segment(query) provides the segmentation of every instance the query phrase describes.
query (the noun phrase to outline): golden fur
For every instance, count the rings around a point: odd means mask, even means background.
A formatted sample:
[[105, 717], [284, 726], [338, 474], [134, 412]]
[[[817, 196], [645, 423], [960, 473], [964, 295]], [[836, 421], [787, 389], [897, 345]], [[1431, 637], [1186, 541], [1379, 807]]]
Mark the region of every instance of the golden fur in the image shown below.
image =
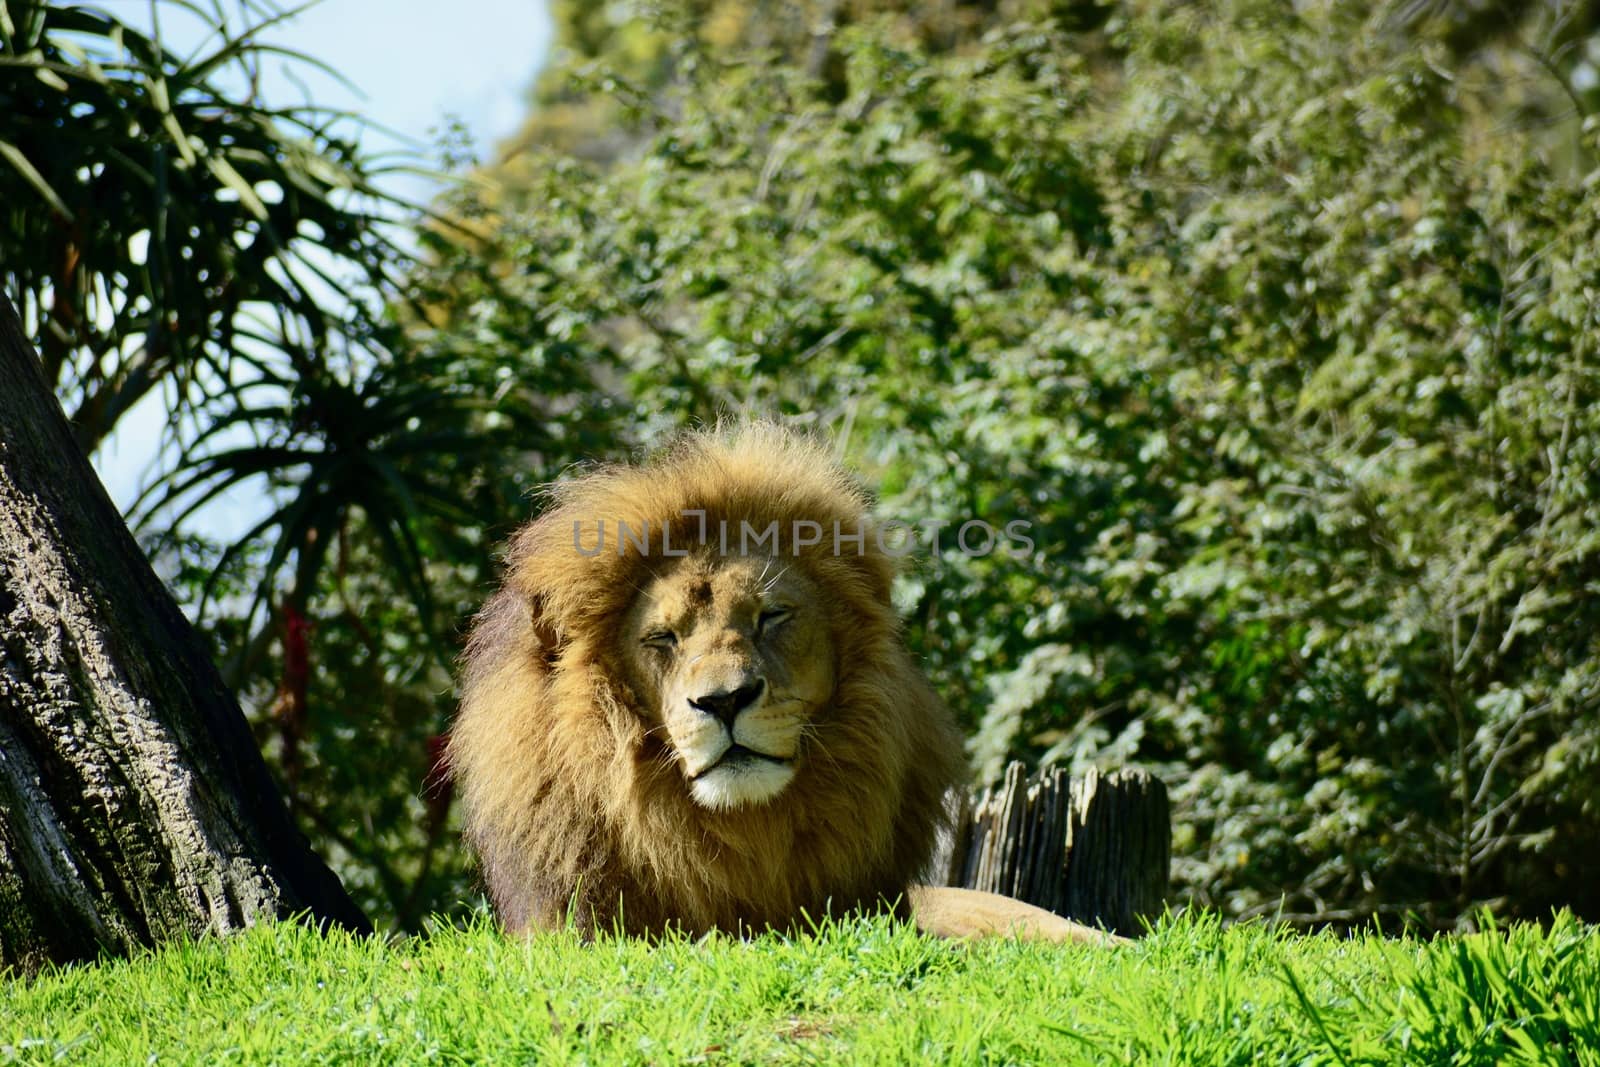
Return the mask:
[[[942, 796], [961, 777], [961, 746], [951, 719], [907, 654], [889, 598], [894, 561], [877, 546], [863, 493], [818, 445], [769, 425], [693, 435], [643, 466], [607, 466], [551, 488], [551, 506], [513, 539], [504, 584], [476, 619], [466, 653], [461, 710], [451, 732], [450, 761], [464, 804], [467, 838], [477, 853], [498, 914], [510, 930], [563, 925], [651, 933], [673, 924], [690, 932], [790, 927], [797, 919], [901, 900], [926, 865], [942, 815]], [[759, 533], [776, 520], [783, 534], [776, 550], [740, 551], [742, 523]], [[613, 537], [619, 523], [651, 531], [648, 551]], [[797, 519], [817, 523], [826, 536], [812, 546], [788, 535]], [[732, 693], [748, 703], [743, 712], [714, 702]], [[835, 525], [847, 535], [865, 530], [862, 542], [833, 540]], [[718, 530], [732, 530], [725, 552]], [[595, 552], [600, 523], [607, 538]]]

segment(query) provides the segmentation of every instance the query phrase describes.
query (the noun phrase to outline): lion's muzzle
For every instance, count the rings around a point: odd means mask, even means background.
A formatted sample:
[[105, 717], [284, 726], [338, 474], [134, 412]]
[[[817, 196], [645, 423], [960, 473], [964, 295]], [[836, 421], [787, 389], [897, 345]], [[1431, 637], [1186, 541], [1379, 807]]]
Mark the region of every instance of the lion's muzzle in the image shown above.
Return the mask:
[[766, 802], [781, 793], [795, 774], [794, 761], [798, 746], [799, 723], [772, 702], [765, 679], [741, 671], [736, 676], [685, 700], [687, 713], [675, 733], [693, 798], [704, 806], [715, 809], [728, 809]]

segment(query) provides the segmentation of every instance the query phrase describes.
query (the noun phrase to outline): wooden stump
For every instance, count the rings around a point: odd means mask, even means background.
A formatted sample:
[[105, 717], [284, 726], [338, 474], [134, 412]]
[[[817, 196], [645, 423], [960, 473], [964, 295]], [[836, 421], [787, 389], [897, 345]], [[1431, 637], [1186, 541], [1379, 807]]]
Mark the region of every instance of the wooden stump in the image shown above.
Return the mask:
[[1034, 904], [1074, 920], [1131, 936], [1142, 932], [1141, 918], [1160, 914], [1168, 884], [1170, 857], [1170, 813], [1164, 784], [1144, 771], [1124, 770], [1102, 775], [1093, 770], [1076, 780], [1060, 769], [1047, 769], [1029, 777], [1022, 763], [1012, 762], [999, 784], [972, 797], [960, 793], [952, 798], [954, 831], [943, 841], [933, 871], [945, 884], [999, 893]]

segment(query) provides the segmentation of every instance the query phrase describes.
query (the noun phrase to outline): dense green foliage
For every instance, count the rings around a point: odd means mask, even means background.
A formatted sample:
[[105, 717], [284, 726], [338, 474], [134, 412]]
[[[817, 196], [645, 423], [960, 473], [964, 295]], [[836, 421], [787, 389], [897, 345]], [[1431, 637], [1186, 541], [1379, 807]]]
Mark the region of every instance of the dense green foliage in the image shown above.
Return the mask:
[[1223, 930], [1216, 921], [1167, 921], [1135, 946], [1109, 950], [1030, 945], [998, 940], [969, 944], [934, 941], [880, 920], [838, 923], [796, 939], [640, 941], [549, 936], [509, 942], [487, 924], [400, 942], [319, 935], [289, 924], [260, 928], [228, 941], [176, 946], [127, 962], [62, 970], [26, 983], [0, 981], [0, 1062], [326, 1063], [333, 1062], [746, 1063], [1191, 1063], [1195, 1064], [1600, 1063], [1600, 936], [1572, 922], [1434, 940], [1282, 936], [1256, 923]]
[[465, 322], [531, 374], [581, 364], [619, 407], [617, 448], [729, 411], [780, 411], [834, 431], [897, 519], [1033, 523], [1034, 551], [964, 559], [947, 530], [941, 553], [920, 552], [901, 591], [917, 649], [947, 697], [972, 726], [980, 776], [1008, 757], [1156, 767], [1175, 791], [1179, 887], [1190, 901], [1325, 920], [1410, 911], [1444, 922], [1485, 901], [1528, 915], [1563, 901], [1596, 910], [1595, 704], [1600, 696], [1595, 321], [1600, 199], [1587, 175], [1542, 161], [1590, 157], [1591, 129], [1528, 133], [1491, 121], [1496, 68], [1366, 20], [1365, 5], [1238, 4], [1132, 6], [1101, 48], [1049, 21], [1009, 23], [971, 48], [931, 55], [867, 25], [838, 34], [842, 81], [821, 81], [796, 62], [743, 62], [685, 43], [670, 91], [612, 85], [643, 139], [636, 156], [599, 168], [552, 156], [524, 169], [529, 184], [496, 204], [506, 303], [472, 301]]
[[600, 5], [579, 0], [550, 0], [549, 7], [555, 27], [554, 49], [533, 89], [533, 105], [522, 128], [499, 147], [496, 173], [514, 188], [521, 187], [539, 156], [524, 157], [529, 149], [550, 148], [591, 160], [614, 160], [637, 147], [637, 133], [620, 120], [619, 102], [609, 91], [595, 91], [594, 82], [621, 73], [636, 87], [654, 91], [671, 86], [680, 74], [685, 42], [722, 56], [756, 54], [801, 68], [835, 88], [842, 86], [844, 73], [832, 40], [843, 30], [867, 22], [892, 39], [943, 52], [974, 42], [988, 27], [1011, 20], [1050, 17], [1070, 28], [1089, 29], [1106, 22], [1113, 6], [1100, 0], [951, 0], [935, 4], [904, 0], [676, 0], [665, 3], [624, 0]]

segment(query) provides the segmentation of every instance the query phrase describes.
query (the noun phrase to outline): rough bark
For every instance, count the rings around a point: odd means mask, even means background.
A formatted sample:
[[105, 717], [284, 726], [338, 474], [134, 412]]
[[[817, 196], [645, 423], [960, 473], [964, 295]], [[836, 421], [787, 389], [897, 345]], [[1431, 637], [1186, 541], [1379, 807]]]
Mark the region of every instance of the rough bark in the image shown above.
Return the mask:
[[319, 921], [365, 931], [367, 920], [293, 825], [244, 720], [199, 639], [147, 562], [73, 438], [8, 301], [0, 295], [0, 970], [121, 953], [171, 937], [238, 930], [260, 920], [305, 912]]
[[954, 832], [944, 844], [934, 872], [948, 885], [988, 891], [1019, 899], [1079, 922], [1127, 935], [1142, 933], [1142, 921], [1161, 912], [1169, 880], [1170, 852], [1170, 813], [1164, 784], [1144, 771], [1124, 770], [1103, 776], [1094, 771], [1074, 780], [1061, 769], [1048, 769], [1030, 778], [1021, 763], [1011, 763], [999, 785], [975, 797], [955, 796]]

